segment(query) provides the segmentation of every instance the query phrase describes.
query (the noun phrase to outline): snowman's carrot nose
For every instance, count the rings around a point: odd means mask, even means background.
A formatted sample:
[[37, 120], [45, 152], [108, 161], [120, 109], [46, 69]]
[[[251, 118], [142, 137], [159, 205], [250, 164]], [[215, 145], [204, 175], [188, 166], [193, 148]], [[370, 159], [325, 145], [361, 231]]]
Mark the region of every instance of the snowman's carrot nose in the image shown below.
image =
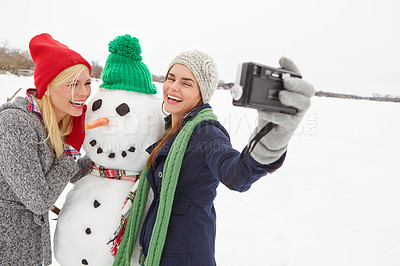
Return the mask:
[[101, 126], [105, 126], [109, 124], [109, 119], [105, 118], [101, 118], [94, 120], [90, 122], [85, 125], [85, 129], [91, 129], [96, 128]]

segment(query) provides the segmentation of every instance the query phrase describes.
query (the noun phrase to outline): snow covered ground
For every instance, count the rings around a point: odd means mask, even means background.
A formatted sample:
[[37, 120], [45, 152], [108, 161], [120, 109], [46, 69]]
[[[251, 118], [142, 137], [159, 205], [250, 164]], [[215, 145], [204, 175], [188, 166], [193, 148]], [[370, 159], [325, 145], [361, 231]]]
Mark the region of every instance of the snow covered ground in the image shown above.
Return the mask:
[[[215, 203], [217, 214], [217, 233], [216, 254], [217, 264], [222, 266], [241, 265], [295, 266], [400, 266], [400, 176], [399, 172], [400, 158], [400, 103], [390, 103], [314, 97], [312, 106], [290, 143], [287, 158], [282, 168], [256, 182], [250, 190], [244, 193], [236, 193], [220, 185]], [[230, 133], [233, 145], [239, 150], [243, 148], [256, 123], [256, 111], [232, 106], [229, 92], [218, 90], [211, 103], [220, 120]], [[26, 88], [33, 86], [32, 77], [19, 77], [0, 74], [0, 103], [4, 103], [19, 87], [24, 89], [18, 95], [23, 95]], [[67, 192], [71, 187], [69, 184], [55, 205], [61, 207]], [[99, 82], [93, 82], [93, 91], [98, 87]], [[56, 221], [51, 221], [52, 232]], [[59, 265], [54, 261], [53, 265]]]

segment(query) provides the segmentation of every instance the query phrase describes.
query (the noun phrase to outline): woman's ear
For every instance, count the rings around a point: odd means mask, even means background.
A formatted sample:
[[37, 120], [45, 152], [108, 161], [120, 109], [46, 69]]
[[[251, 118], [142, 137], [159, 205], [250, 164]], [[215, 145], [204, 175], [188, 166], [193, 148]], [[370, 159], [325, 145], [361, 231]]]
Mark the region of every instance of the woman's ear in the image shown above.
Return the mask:
[[45, 95], [48, 96], [50, 96], [50, 89], [48, 86], [45, 92]]

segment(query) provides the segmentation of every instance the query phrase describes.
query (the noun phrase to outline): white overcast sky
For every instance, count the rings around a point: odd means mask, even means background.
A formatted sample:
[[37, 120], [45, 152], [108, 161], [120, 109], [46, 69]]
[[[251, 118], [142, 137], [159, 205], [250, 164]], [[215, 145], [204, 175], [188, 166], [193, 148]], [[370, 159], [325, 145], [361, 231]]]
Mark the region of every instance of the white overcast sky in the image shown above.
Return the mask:
[[138, 38], [142, 47], [143, 60], [153, 74], [164, 74], [170, 60], [180, 52], [192, 49], [202, 50], [210, 54], [217, 63], [221, 79], [227, 82], [234, 81], [238, 62], [252, 61], [277, 67], [279, 57], [283, 55], [292, 59], [302, 72], [303, 78], [313, 84], [317, 90], [364, 94], [374, 93], [400, 95], [400, 0], [337, 0], [333, 1], [313, 0], [241, 0], [199, 0], [195, 1], [171, 0], [167, 1], [131, 0], [86, 1], [68, 0], [2, 0], [0, 22], [0, 41], [8, 41], [9, 47], [28, 49], [28, 43], [34, 35], [46, 32], [50, 34], [56, 39], [82, 54], [89, 61], [96, 60], [103, 66], [108, 55], [108, 43], [118, 35], [129, 34]]

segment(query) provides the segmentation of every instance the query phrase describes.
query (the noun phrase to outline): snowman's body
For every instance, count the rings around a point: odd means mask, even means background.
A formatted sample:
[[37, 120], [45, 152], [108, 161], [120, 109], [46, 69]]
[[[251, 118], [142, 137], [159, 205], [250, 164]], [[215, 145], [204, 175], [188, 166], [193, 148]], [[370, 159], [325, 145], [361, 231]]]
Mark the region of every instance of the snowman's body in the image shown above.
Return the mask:
[[[93, 97], [88, 106], [86, 117], [87, 122], [106, 117], [110, 121], [108, 125], [87, 130], [83, 146], [87, 156], [97, 165], [110, 169], [125, 170], [132, 180], [119, 180], [102, 177], [94, 171], [81, 179], [68, 194], [58, 219], [54, 240], [54, 248], [56, 260], [62, 265], [112, 265], [114, 258], [111, 253], [111, 244], [107, 244], [112, 237], [121, 218], [121, 210], [130, 191], [134, 188], [135, 182], [132, 176], [139, 175], [148, 157], [145, 149], [159, 139], [163, 132], [163, 121], [160, 108], [160, 102], [152, 96], [134, 92], [100, 89]], [[138, 251], [137, 246], [133, 257], [137, 256]]]

